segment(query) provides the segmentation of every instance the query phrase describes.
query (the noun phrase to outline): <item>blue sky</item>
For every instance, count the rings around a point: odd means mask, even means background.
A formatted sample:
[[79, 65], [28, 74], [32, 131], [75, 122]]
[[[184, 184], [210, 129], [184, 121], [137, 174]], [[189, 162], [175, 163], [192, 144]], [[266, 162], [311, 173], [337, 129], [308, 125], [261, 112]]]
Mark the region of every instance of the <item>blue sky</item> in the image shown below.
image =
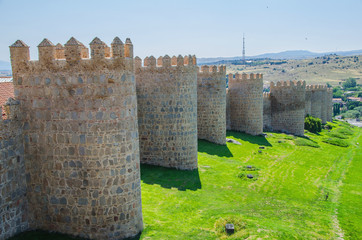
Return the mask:
[[317, 52], [352, 50], [362, 49], [362, 0], [346, 0], [342, 1], [328, 0], [291, 0], [287, 1], [265, 0], [219, 0], [182, 0], [176, 1], [156, 0], [98, 1], [65, 0], [52, 1], [0, 0], [0, 20], [1, 26], [0, 49], [0, 60], [9, 61], [9, 46], [19, 38], [30, 46], [32, 59], [37, 59], [37, 45], [46, 37], [55, 44], [59, 42], [64, 44], [72, 35], [87, 46], [96, 35], [109, 45], [115, 36], [119, 36], [124, 42], [126, 37], [130, 37], [134, 45], [135, 54], [142, 57], [150, 55], [158, 56], [167, 54], [171, 55], [182, 54], [194, 54], [198, 57], [219, 57], [240, 56], [242, 49], [242, 34], [246, 35], [246, 55], [250, 56], [265, 53], [289, 50], [307, 50]]

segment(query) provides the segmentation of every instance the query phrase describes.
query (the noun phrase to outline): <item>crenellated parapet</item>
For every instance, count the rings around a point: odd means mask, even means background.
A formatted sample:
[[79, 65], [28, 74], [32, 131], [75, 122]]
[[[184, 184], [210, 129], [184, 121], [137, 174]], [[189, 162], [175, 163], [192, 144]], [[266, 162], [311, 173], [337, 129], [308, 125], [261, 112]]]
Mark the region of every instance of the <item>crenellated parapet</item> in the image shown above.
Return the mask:
[[230, 118], [230, 126], [231, 130], [234, 130], [249, 133], [247, 134], [257, 135], [262, 134], [263, 130], [263, 74], [248, 74], [244, 73], [242, 74], [236, 73], [235, 75], [231, 74], [228, 75], [228, 98], [230, 109], [228, 118]]
[[171, 58], [167, 55], [163, 56], [161, 56], [156, 59], [154, 56], [145, 57], [144, 61], [142, 63], [142, 59], [137, 56], [135, 58], [135, 67], [136, 71], [148, 71], [150, 70], [159, 72], [164, 70], [165, 69], [169, 70], [169, 68], [184, 67], [190, 66], [192, 67], [196, 67], [196, 61], [189, 61], [189, 59], [193, 59], [193, 56], [189, 55], [187, 56], [177, 55], [179, 56], [174, 56]]
[[111, 48], [98, 38], [95, 38], [90, 44], [91, 54], [91, 58], [89, 58], [89, 52], [87, 47], [73, 37], [63, 45], [59, 44], [55, 45], [47, 39], [44, 39], [38, 46], [39, 56], [39, 60], [30, 60], [29, 47], [25, 43], [18, 39], [14, 44], [10, 46], [11, 61], [13, 73], [17, 74], [25, 74], [29, 72], [38, 73], [50, 70], [55, 72], [58, 71], [74, 71], [74, 69], [84, 70], [91, 69], [101, 69], [105, 67], [116, 69], [133, 70], [133, 46], [131, 41], [128, 37], [125, 44], [117, 37], [112, 41]]
[[198, 138], [207, 140], [218, 144], [225, 145], [226, 143], [226, 66], [209, 66], [205, 65], [200, 67], [197, 76], [198, 80], [197, 93], [198, 102], [197, 100], [198, 130]]
[[193, 169], [197, 168], [197, 75], [198, 69], [192, 55], [185, 57], [180, 55], [171, 57], [167, 55], [156, 59], [154, 56], [146, 57], [143, 62], [139, 57], [135, 57], [136, 82], [140, 141], [140, 158], [142, 163], [187, 170]]
[[270, 87], [271, 111], [271, 128], [276, 131], [280, 131], [302, 136], [304, 135], [304, 125], [305, 107], [306, 85], [305, 81], [284, 81], [282, 82], [276, 82], [278, 83], [271, 82]]

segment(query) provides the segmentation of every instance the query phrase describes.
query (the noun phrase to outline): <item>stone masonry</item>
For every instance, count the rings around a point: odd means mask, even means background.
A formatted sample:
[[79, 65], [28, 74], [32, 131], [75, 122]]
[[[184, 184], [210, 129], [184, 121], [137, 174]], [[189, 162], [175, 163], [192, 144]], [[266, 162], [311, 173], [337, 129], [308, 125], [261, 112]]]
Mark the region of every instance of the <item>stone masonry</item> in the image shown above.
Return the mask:
[[[111, 44], [111, 57], [107, 58], [106, 44], [96, 37], [90, 44], [92, 59], [85, 59], [84, 45], [73, 38], [66, 43], [63, 50], [61, 45], [54, 46], [49, 40], [45, 39], [38, 45], [39, 61], [31, 61], [29, 55], [29, 47], [20, 40], [16, 41], [10, 48], [15, 96], [19, 100], [24, 134], [24, 152], [27, 189], [27, 199], [29, 206], [28, 220], [30, 229], [40, 229], [59, 232], [94, 239], [118, 239], [137, 235], [143, 229], [141, 201], [139, 150], [136, 88], [134, 70], [133, 45], [127, 38], [125, 45], [117, 36]], [[7, 161], [22, 168], [22, 161], [16, 161], [12, 160]], [[17, 220], [16, 224], [26, 229], [26, 222]], [[14, 178], [18, 173], [14, 170], [12, 174]], [[19, 197], [24, 193], [20, 190]]]
[[263, 74], [252, 74], [248, 75], [244, 73], [242, 75], [237, 73], [234, 79], [232, 74], [229, 74], [228, 78], [229, 82], [228, 91], [228, 101], [229, 109], [227, 118], [231, 119], [230, 120], [230, 129], [232, 130], [244, 132], [253, 135], [257, 135], [262, 134], [263, 130]]
[[301, 82], [302, 81], [295, 82], [290, 81], [286, 82], [277, 82], [276, 86], [272, 81], [270, 85], [271, 115], [271, 129], [275, 131], [280, 131], [290, 133], [296, 135], [303, 136], [304, 134], [305, 101], [305, 81]]
[[271, 106], [270, 93], [268, 92], [264, 92], [263, 95], [263, 130], [266, 131], [271, 131]]
[[180, 55], [176, 58], [175, 56], [171, 59], [168, 55], [158, 58], [158, 62], [153, 56], [144, 59], [144, 66], [142, 66], [142, 60], [136, 56], [135, 62], [136, 72], [137, 94], [139, 126], [140, 142], [140, 159], [142, 163], [187, 170], [197, 169], [197, 74], [196, 57], [190, 57], [185, 58]]
[[201, 67], [201, 71], [198, 72], [197, 79], [198, 83], [197, 90], [197, 115], [198, 117], [197, 122], [198, 138], [222, 145], [226, 145], [226, 73], [226, 66], [219, 66], [219, 69], [215, 66], [208, 66], [206, 65]]
[[[15, 101], [8, 101], [5, 107], [8, 114], [7, 119], [3, 119], [0, 115], [0, 239], [6, 239], [16, 234], [28, 229], [28, 216], [27, 218], [28, 202], [26, 196], [25, 166], [24, 155], [23, 138], [21, 118], [18, 107], [19, 107], [19, 103]], [[0, 108], [0, 112], [2, 112], [1, 107]]]
[[306, 95], [309, 91], [311, 95], [311, 110], [309, 114], [314, 117], [322, 119], [322, 123], [326, 123], [328, 121], [332, 121], [332, 117], [333, 113], [332, 109], [333, 107], [332, 102], [333, 94], [332, 90], [323, 85], [308, 85], [306, 89]]

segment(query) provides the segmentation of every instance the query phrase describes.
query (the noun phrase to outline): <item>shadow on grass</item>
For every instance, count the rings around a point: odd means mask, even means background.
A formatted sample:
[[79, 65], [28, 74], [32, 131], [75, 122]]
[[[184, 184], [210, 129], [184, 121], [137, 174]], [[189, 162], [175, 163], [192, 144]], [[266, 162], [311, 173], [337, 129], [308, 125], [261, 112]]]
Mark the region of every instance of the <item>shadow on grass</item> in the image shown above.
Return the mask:
[[9, 240], [50, 240], [48, 239], [55, 240], [86, 240], [86, 239], [78, 237], [76, 237], [64, 234], [56, 233], [51, 233], [46, 231], [40, 230], [36, 230], [32, 231], [29, 231], [21, 233], [13, 237], [8, 239]]
[[247, 141], [253, 144], [257, 144], [261, 146], [272, 146], [267, 139], [263, 136], [255, 136], [244, 133], [232, 131], [227, 131], [227, 137], [232, 137], [243, 140], [243, 141]]
[[232, 153], [230, 151], [226, 145], [220, 145], [209, 142], [205, 140], [198, 140], [198, 152], [202, 152], [206, 153], [210, 155], [216, 155], [220, 157], [233, 157]]
[[[31, 230], [33, 231], [29, 231], [21, 233], [13, 237], [8, 239], [9, 240], [86, 240], [88, 239], [77, 237], [76, 237], [64, 234], [56, 233], [51, 233], [46, 231], [40, 230]], [[135, 236], [130, 238], [126, 238], [122, 240], [139, 240], [141, 236], [142, 233], [140, 233]]]
[[143, 164], [141, 164], [141, 179], [144, 183], [149, 184], [157, 184], [164, 188], [176, 188], [181, 191], [190, 190], [197, 191], [195, 190], [201, 189], [201, 181], [200, 181], [198, 169], [192, 170], [180, 170], [162, 167]]

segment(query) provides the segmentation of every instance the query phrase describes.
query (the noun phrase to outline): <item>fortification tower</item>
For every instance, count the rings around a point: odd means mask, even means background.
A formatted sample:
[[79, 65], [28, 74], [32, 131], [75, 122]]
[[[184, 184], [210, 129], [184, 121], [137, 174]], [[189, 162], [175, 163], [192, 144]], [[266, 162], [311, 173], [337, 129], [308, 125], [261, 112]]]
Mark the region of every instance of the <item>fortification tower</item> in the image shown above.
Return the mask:
[[333, 96], [333, 90], [332, 88], [328, 88], [327, 91], [326, 107], [327, 109], [327, 116], [326, 121], [332, 122], [334, 120], [332, 119], [333, 113], [333, 101], [332, 103]]
[[327, 92], [327, 86], [321, 86], [321, 119], [323, 124], [325, 124], [327, 120], [327, 101], [328, 97]]
[[230, 99], [229, 90], [227, 87], [226, 92], [226, 130], [231, 130], [230, 114]]
[[226, 143], [226, 66], [221, 66], [218, 67], [203, 65], [197, 75], [198, 80], [197, 93], [197, 115], [198, 119], [197, 122], [198, 138], [207, 140], [218, 144], [225, 145]]
[[320, 85], [312, 85], [310, 86], [312, 94], [311, 95], [311, 114], [313, 117], [320, 118], [321, 120], [322, 114], [322, 100], [323, 94], [321, 88], [323, 87]]
[[311, 107], [312, 101], [311, 103], [312, 97], [312, 87], [311, 85], [307, 85], [306, 87], [305, 102], [305, 116], [307, 115], [311, 115]]
[[39, 61], [29, 61], [29, 47], [17, 40], [10, 48], [15, 94], [20, 103], [23, 122], [27, 181], [29, 208], [29, 220], [30, 228], [61, 232], [93, 239], [116, 239], [133, 236], [142, 230], [140, 175], [136, 91], [131, 42], [125, 45], [123, 51], [118, 47], [120, 40], [115, 38], [111, 58], [105, 58], [105, 45], [96, 37], [91, 43], [91, 59], [82, 58], [83, 45], [72, 37], [65, 45], [64, 50], [65, 60], [56, 58], [56, 47], [46, 38], [39, 45]]
[[231, 129], [234, 130], [249, 133], [247, 134], [257, 135], [262, 134], [263, 130], [263, 78], [262, 74], [252, 74], [248, 75], [244, 73], [241, 75], [237, 73], [234, 79], [232, 74], [229, 74], [228, 78], [229, 86], [228, 90], [230, 109], [230, 121]]
[[139, 125], [141, 162], [149, 164], [180, 169], [193, 169], [197, 168], [197, 75], [196, 58], [189, 56], [185, 65], [185, 59], [180, 54], [172, 64], [170, 57], [166, 55], [158, 60], [159, 65], [156, 64], [156, 59], [152, 56], [144, 59], [144, 67], [140, 58], [135, 58]]
[[270, 92], [264, 92], [263, 95], [263, 130], [266, 131], [270, 131], [272, 130], [271, 123], [271, 103]]
[[306, 88], [305, 81], [301, 82], [302, 81], [295, 82], [290, 81], [286, 82], [277, 82], [276, 86], [272, 81], [270, 87], [271, 109], [271, 124], [273, 130], [278, 131], [287, 132], [295, 135], [304, 136], [304, 126], [305, 104], [305, 90]]

